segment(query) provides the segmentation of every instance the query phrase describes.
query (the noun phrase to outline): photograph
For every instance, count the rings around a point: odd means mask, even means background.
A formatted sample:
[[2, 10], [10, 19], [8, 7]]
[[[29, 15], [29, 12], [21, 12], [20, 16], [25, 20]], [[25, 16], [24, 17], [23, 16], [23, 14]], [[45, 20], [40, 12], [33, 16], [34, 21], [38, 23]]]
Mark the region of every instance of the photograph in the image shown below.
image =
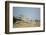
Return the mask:
[[23, 33], [30, 33], [33, 32], [31, 33], [36, 32], [45, 32], [45, 3], [41, 3], [31, 2], [27, 2], [15, 1], [5, 1], [5, 32], [6, 34], [10, 34]]
[[27, 27], [40, 27], [40, 8], [36, 8], [26, 7], [13, 7], [13, 28], [18, 28], [22, 27], [20, 28]]

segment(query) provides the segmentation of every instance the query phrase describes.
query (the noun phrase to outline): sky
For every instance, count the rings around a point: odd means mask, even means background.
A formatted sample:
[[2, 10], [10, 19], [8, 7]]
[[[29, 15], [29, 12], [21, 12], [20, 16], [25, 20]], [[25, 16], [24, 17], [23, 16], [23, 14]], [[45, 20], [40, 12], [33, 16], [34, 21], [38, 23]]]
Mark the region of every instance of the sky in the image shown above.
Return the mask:
[[26, 16], [31, 19], [40, 19], [40, 8], [36, 8], [26, 7], [13, 7], [13, 16], [16, 16], [14, 17], [21, 15], [21, 14]]

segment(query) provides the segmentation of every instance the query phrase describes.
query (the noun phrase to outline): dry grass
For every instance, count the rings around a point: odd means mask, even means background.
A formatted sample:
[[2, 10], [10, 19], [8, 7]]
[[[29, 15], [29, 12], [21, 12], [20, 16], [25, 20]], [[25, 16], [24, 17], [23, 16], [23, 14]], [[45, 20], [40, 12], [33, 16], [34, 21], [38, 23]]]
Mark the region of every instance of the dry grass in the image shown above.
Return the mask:
[[14, 29], [15, 28], [19, 28], [30, 27], [40, 27], [40, 22], [34, 22], [34, 21], [30, 23], [21, 21], [20, 22], [13, 24]]

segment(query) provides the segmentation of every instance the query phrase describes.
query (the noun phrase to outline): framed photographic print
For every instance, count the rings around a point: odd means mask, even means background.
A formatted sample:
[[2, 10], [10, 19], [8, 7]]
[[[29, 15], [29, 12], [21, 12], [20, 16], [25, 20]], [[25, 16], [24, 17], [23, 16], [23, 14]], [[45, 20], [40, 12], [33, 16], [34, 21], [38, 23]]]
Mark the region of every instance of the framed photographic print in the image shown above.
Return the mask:
[[40, 3], [30, 2], [26, 2], [14, 1], [5, 1], [5, 33], [8, 34], [20, 33], [24, 33], [35, 32], [44, 32], [45, 30], [45, 4], [44, 3]]

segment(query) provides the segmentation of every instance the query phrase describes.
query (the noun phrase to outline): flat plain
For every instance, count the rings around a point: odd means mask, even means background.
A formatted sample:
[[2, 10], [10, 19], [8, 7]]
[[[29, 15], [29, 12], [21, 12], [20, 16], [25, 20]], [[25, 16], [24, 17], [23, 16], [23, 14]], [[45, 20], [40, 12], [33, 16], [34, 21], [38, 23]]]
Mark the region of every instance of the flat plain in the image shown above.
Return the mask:
[[39, 22], [35, 22], [34, 20], [31, 22], [19, 21], [13, 24], [13, 28], [20, 28], [31, 27], [40, 27], [40, 22], [38, 21]]

